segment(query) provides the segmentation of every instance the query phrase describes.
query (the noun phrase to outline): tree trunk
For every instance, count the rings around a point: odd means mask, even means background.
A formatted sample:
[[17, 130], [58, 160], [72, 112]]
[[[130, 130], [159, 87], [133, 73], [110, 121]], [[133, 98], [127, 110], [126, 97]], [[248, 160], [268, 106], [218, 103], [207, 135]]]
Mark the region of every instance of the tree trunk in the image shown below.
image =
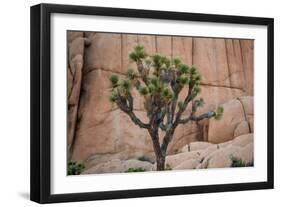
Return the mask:
[[156, 160], [157, 164], [157, 171], [161, 171], [165, 170], [165, 157], [163, 156], [158, 156]]
[[161, 147], [159, 142], [158, 127], [157, 130], [150, 129], [149, 131], [153, 144], [154, 151], [156, 159], [157, 169], [157, 171], [161, 171], [165, 170], [165, 154], [162, 153]]

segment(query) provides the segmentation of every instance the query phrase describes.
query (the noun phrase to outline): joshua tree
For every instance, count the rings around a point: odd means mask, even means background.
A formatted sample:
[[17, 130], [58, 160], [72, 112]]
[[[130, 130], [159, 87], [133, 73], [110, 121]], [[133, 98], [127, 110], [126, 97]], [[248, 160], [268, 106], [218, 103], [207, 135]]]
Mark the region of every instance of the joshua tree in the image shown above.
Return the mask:
[[[136, 125], [147, 130], [151, 137], [156, 158], [157, 170], [164, 170], [167, 148], [173, 137], [176, 128], [181, 124], [185, 124], [192, 121], [198, 121], [214, 117], [219, 120], [223, 113], [223, 107], [218, 107], [216, 111], [212, 111], [196, 116], [195, 114], [198, 108], [204, 104], [203, 98], [195, 99], [201, 90], [201, 76], [198, 70], [194, 65], [190, 67], [182, 63], [179, 58], [170, 59], [159, 54], [150, 55], [146, 54], [143, 46], [137, 45], [129, 55], [130, 60], [136, 63], [137, 69], [137, 73], [132, 69], [128, 69], [125, 79], [119, 80], [118, 76], [114, 74], [110, 78], [112, 86], [112, 93], [108, 100], [117, 105], [119, 109], [126, 113]], [[148, 123], [145, 123], [137, 117], [133, 110], [134, 100], [131, 93], [133, 86], [137, 89], [140, 95], [144, 96], [144, 107], [147, 113]], [[191, 112], [186, 118], [183, 114], [189, 104], [191, 104]], [[179, 100], [179, 95], [182, 90], [186, 90], [187, 95], [183, 100]], [[160, 144], [159, 132], [161, 130], [165, 133]]]

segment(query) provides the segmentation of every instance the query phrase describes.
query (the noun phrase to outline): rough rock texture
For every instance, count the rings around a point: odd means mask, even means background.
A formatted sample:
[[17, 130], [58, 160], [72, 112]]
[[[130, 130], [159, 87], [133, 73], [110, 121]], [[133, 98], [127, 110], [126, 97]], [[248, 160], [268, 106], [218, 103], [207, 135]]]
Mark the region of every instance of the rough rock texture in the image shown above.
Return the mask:
[[201, 163], [195, 168], [219, 168], [230, 167], [232, 164], [232, 159], [233, 157], [239, 159], [241, 159], [245, 164], [249, 165], [254, 163], [254, 151], [253, 138], [253, 134], [246, 134], [238, 137], [232, 140], [222, 144], [216, 145], [216, 150], [214, 147], [212, 151], [207, 152], [207, 150], [201, 152], [200, 157], [200, 161]]
[[[202, 95], [206, 103], [198, 112], [198, 114], [214, 109], [219, 105], [234, 100], [226, 106], [237, 112], [239, 116], [235, 116], [235, 125], [230, 121], [236, 113], [224, 110], [231, 127], [224, 132], [213, 121], [193, 123], [178, 127], [173, 140], [169, 145], [168, 154], [177, 153], [183, 146], [195, 141], [208, 141], [216, 143], [223, 142], [234, 138], [234, 130], [236, 135], [248, 133], [245, 127], [241, 122], [246, 121], [250, 127], [249, 131], [253, 133], [253, 106], [249, 98], [237, 98], [243, 96], [253, 96], [253, 40], [201, 38], [121, 34], [86, 32], [68, 32], [68, 38], [68, 138], [69, 158], [76, 160], [85, 160], [94, 156], [105, 157], [111, 157], [131, 159], [140, 156], [154, 157], [151, 141], [147, 131], [134, 125], [126, 115], [108, 102], [109, 88], [108, 77], [113, 73], [123, 76], [128, 67], [136, 68], [128, 59], [128, 53], [137, 44], [143, 44], [149, 54], [157, 52], [172, 57], [180, 57], [185, 63], [197, 65], [203, 77]], [[143, 120], [147, 119], [143, 108], [143, 99], [135, 94], [135, 108], [137, 115]], [[221, 122], [220, 127], [226, 127]], [[243, 104], [244, 109], [240, 108]]]
[[199, 161], [198, 159], [189, 159], [181, 163], [175, 167], [174, 166], [173, 170], [188, 169], [195, 169], [196, 167], [197, 165], [198, 167]]
[[199, 160], [200, 152], [198, 151], [193, 151], [191, 152], [186, 152], [180, 153], [173, 155], [167, 156], [166, 159], [166, 165], [168, 165], [173, 168], [179, 165], [187, 160], [192, 159], [198, 159], [199, 162]]
[[[212, 144], [207, 142], [192, 142], [188, 145], [189, 147], [189, 151], [195, 151], [207, 149], [208, 147], [212, 146]], [[181, 150], [183, 151], [187, 146], [186, 146]]]
[[125, 172], [131, 168], [137, 169], [135, 168], [141, 168], [146, 171], [152, 171], [153, 167], [153, 164], [150, 163], [145, 161], [133, 160], [134, 159], [124, 161], [119, 159], [115, 159], [108, 161], [94, 166], [82, 172], [82, 174], [104, 173], [118, 173]]
[[252, 130], [251, 123], [253, 119], [253, 97], [241, 97], [236, 99], [235, 99], [223, 104], [224, 110], [224, 114], [220, 120], [210, 119], [209, 124], [208, 137], [208, 141], [214, 143], [218, 143], [225, 142], [232, 139], [237, 136], [253, 132]]
[[[194, 149], [193, 151], [187, 150], [186, 146], [183, 147], [178, 154], [170, 155], [166, 156], [166, 166], [173, 170], [197, 169], [210, 168], [221, 168], [232, 167], [233, 162], [233, 158], [237, 159], [241, 159], [244, 164], [252, 166], [254, 163], [254, 153], [253, 134], [246, 134], [237, 137], [230, 141], [219, 144], [213, 144], [206, 142], [194, 142], [190, 143], [190, 147]], [[126, 172], [130, 168], [135, 168], [133, 169], [141, 168], [147, 171], [151, 171], [156, 169], [156, 164], [150, 161], [133, 159], [129, 159], [119, 154], [114, 156], [100, 156], [96, 155], [92, 157], [86, 161], [86, 168], [82, 174], [103, 173], [111, 173]]]
[[70, 157], [74, 140], [75, 134], [77, 117], [77, 113], [79, 106], [81, 88], [82, 76], [82, 71], [84, 62], [83, 57], [84, 59], [84, 42], [85, 40], [83, 32], [68, 32], [68, 36], [67, 40], [68, 46], [68, 60], [67, 77], [67, 86], [68, 108], [68, 120], [67, 118], [68, 124], [67, 132], [68, 136], [67, 138], [68, 150], [68, 157]]

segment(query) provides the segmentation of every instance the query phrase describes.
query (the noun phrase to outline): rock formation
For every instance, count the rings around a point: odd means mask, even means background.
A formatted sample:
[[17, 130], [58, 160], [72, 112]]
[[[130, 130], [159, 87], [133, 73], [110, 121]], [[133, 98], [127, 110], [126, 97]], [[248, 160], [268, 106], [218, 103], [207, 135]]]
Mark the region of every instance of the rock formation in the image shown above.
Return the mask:
[[[143, 44], [148, 54], [157, 52], [172, 57], [180, 57], [184, 63], [197, 65], [203, 78], [202, 95], [206, 103], [198, 112], [198, 114], [206, 111], [215, 109], [219, 104], [224, 104], [225, 112], [222, 120], [218, 121], [213, 120], [183, 125], [177, 128], [174, 138], [168, 149], [170, 156], [178, 156], [179, 152], [182, 153], [202, 151], [201, 146], [188, 143], [202, 141], [209, 152], [200, 152], [199, 158], [204, 153], [209, 155], [218, 143], [224, 143], [241, 135], [253, 133], [253, 40], [226, 39], [145, 35], [116, 34], [110, 33], [80, 32], [68, 32], [68, 130], [68, 157], [74, 160], [85, 160], [94, 165], [114, 159], [116, 163], [145, 156], [150, 159], [154, 158], [151, 140], [147, 132], [134, 125], [127, 116], [107, 101], [110, 93], [108, 79], [113, 72], [123, 76], [128, 68], [136, 68], [128, 59], [128, 54], [136, 44]], [[143, 110], [143, 99], [135, 92], [135, 109], [138, 116], [145, 120], [146, 116]], [[199, 166], [193, 161], [179, 162], [182, 166]], [[214, 167], [217, 162], [215, 158], [207, 164]], [[207, 141], [214, 144], [206, 144]], [[228, 153], [223, 151], [218, 153]]]
[[[253, 134], [249, 134], [241, 135], [230, 141], [219, 144], [213, 144], [206, 142], [193, 142], [183, 147], [178, 154], [170, 155], [166, 157], [166, 166], [169, 166], [171, 170], [195, 169], [216, 168], [224, 168], [233, 166], [233, 159], [238, 159], [247, 166], [253, 166], [254, 162]], [[105, 173], [112, 173], [125, 172], [131, 168], [141, 168], [145, 171], [150, 171], [155, 170], [156, 166], [151, 162], [142, 160], [132, 159], [128, 160], [112, 159], [113, 160], [108, 159], [101, 162], [88, 164], [88, 168], [82, 174]]]

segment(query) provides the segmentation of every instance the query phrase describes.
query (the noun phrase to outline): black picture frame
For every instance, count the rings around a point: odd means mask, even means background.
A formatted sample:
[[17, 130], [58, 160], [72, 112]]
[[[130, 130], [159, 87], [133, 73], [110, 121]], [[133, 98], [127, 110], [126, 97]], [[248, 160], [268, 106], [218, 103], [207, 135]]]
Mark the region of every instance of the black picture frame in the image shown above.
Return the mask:
[[[35, 202], [42, 203], [81, 201], [111, 199], [157, 196], [203, 193], [265, 189], [272, 189], [274, 186], [274, 149], [273, 145], [274, 141], [274, 77], [274, 51], [273, 47], [274, 41], [274, 19], [268, 18], [205, 14], [144, 10], [81, 6], [47, 4], [40, 4], [31, 7], [31, 58], [31, 137], [31, 147], [30, 158], [31, 162], [30, 187], [30, 199]], [[54, 13], [61, 13], [91, 15], [122, 17], [145, 18], [169, 20], [175, 20], [214, 23], [225, 23], [255, 25], [262, 25], [267, 26], [267, 41], [268, 45], [267, 50], [267, 94], [268, 113], [267, 122], [267, 181], [263, 182], [255, 182], [232, 184], [225, 184], [183, 187], [177, 187], [146, 189], [129, 190], [98, 192], [91, 192], [67, 194], [51, 194], [50, 189], [50, 172], [51, 166], [50, 155], [51, 145], [50, 141], [51, 119], [51, 81], [50, 60], [51, 56], [50, 43], [50, 31], [51, 33], [50, 16]]]

